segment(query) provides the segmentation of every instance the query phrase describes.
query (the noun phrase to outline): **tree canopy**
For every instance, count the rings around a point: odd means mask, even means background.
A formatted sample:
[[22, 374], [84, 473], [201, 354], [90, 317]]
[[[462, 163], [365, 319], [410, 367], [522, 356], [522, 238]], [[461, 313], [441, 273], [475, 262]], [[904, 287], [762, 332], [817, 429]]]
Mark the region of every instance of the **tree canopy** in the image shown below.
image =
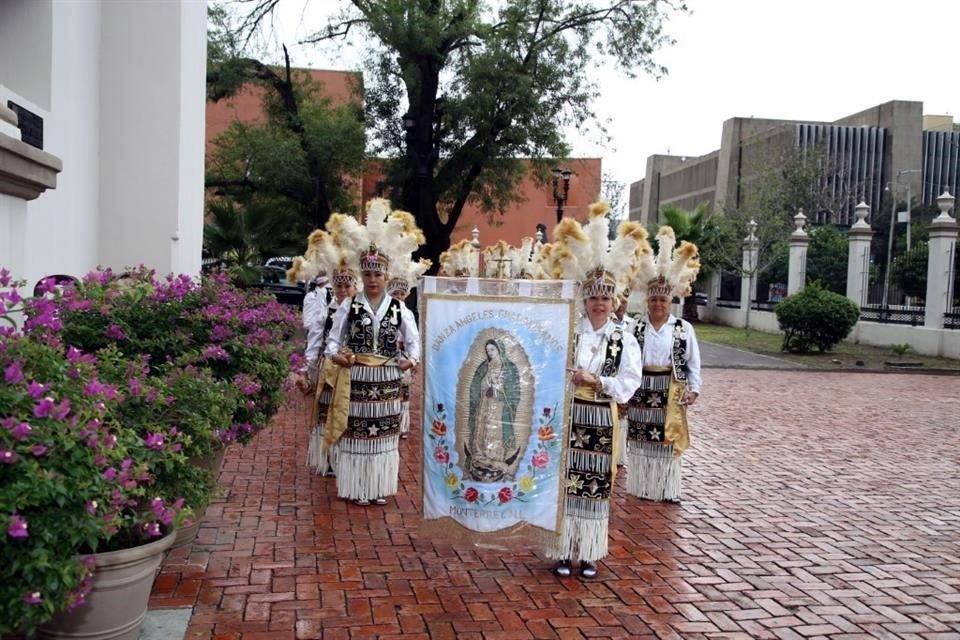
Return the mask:
[[[323, 225], [332, 211], [356, 211], [359, 203], [354, 201], [351, 181], [359, 180], [365, 159], [365, 138], [361, 102], [334, 105], [322, 88], [307, 72], [291, 68], [288, 56], [284, 67], [274, 67], [241, 54], [235, 32], [223, 7], [211, 7], [208, 37], [208, 99], [215, 101], [236, 95], [242, 88], [262, 87], [264, 122], [234, 122], [214, 140], [207, 162], [206, 186], [214, 191], [207, 208], [212, 221], [207, 230], [207, 250], [211, 253], [258, 258], [275, 251], [299, 253], [310, 230]], [[223, 248], [224, 239], [238, 240], [242, 236], [257, 246]], [[234, 231], [217, 234], [217, 228]], [[272, 235], [263, 234], [268, 227]], [[243, 234], [233, 232], [242, 228]]]
[[[667, 14], [687, 10], [681, 0], [507, 0], [492, 3], [476, 0], [351, 0], [337, 19], [319, 27], [307, 43], [362, 44], [367, 53], [365, 85], [366, 117], [372, 151], [395, 159], [388, 177], [395, 203], [411, 211], [428, 238], [423, 255], [435, 260], [444, 249], [466, 203], [475, 202], [488, 212], [503, 211], [515, 198], [524, 170], [519, 158], [532, 158], [544, 182], [552, 159], [569, 154], [563, 130], [572, 125], [606, 135], [593, 107], [601, 92], [592, 74], [600, 66], [618, 65], [629, 76], [640, 73], [663, 74], [666, 70], [654, 61], [655, 52], [670, 41], [663, 29]], [[246, 6], [241, 33], [251, 34], [262, 26], [279, 0], [254, 0]]]

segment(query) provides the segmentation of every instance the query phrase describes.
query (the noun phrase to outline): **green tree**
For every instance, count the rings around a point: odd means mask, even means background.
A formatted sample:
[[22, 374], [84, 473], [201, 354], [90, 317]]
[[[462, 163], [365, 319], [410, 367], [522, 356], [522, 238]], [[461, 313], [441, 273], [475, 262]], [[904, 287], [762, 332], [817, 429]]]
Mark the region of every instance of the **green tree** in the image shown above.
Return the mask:
[[235, 122], [215, 139], [208, 159], [207, 186], [216, 190], [216, 195], [233, 203], [234, 208], [263, 207], [266, 201], [276, 208], [276, 213], [301, 239], [314, 227], [323, 226], [332, 211], [356, 211], [357, 205], [351, 191], [352, 182], [361, 176], [365, 158], [365, 133], [360, 102], [335, 105], [324, 95], [323, 87], [305, 72], [291, 68], [289, 56], [284, 47], [284, 66], [270, 66], [253, 57], [244, 56], [228, 15], [222, 7], [213, 6], [209, 14], [207, 91], [209, 100], [214, 102], [234, 95], [243, 88], [253, 85], [265, 88], [263, 103], [265, 121], [256, 123]]
[[[603, 134], [592, 107], [600, 92], [591, 70], [602, 64], [617, 64], [629, 75], [644, 72], [660, 75], [666, 71], [652, 60], [655, 52], [669, 41], [662, 28], [669, 12], [686, 9], [680, 0], [505, 0], [495, 3], [465, 0], [351, 0], [340, 15], [306, 41], [315, 42], [358, 38], [368, 52], [366, 86], [367, 117], [374, 151], [396, 159], [389, 177], [394, 198], [414, 214], [428, 241], [420, 253], [437, 263], [467, 202], [474, 202], [493, 215], [515, 200], [524, 168], [519, 158], [532, 158], [544, 184], [554, 158], [565, 157], [569, 150], [562, 130], [572, 124]], [[253, 0], [247, 10], [242, 30], [249, 35], [261, 27], [278, 0]]]
[[892, 281], [899, 287], [904, 295], [924, 299], [926, 295], [927, 276], [929, 251], [928, 243], [924, 241], [912, 245], [911, 250], [896, 257], [892, 260], [891, 271]]
[[204, 226], [204, 252], [207, 257], [215, 257], [224, 260], [228, 265], [241, 267], [241, 278], [246, 279], [254, 278], [253, 271], [245, 268], [263, 264], [268, 257], [287, 255], [295, 255], [303, 251], [304, 235], [296, 223], [295, 213], [283, 209], [283, 203], [278, 199], [258, 195], [248, 200], [245, 205], [240, 205], [228, 198], [212, 200], [207, 205], [207, 220]]
[[[677, 244], [683, 241], [691, 242], [700, 248], [706, 237], [708, 221], [710, 217], [706, 204], [700, 204], [691, 212], [678, 207], [666, 206], [661, 209], [661, 219], [674, 230]], [[698, 322], [699, 318], [695, 294], [692, 290], [690, 295], [684, 298], [682, 310], [683, 318], [690, 322]], [[711, 273], [712, 266], [701, 261], [702, 265], [697, 281], [701, 282]], [[651, 230], [651, 236], [656, 236], [656, 230]]]
[[807, 282], [819, 282], [823, 288], [845, 296], [846, 288], [849, 249], [846, 234], [833, 225], [814, 226], [809, 232], [811, 240], [807, 255], [806, 268]]

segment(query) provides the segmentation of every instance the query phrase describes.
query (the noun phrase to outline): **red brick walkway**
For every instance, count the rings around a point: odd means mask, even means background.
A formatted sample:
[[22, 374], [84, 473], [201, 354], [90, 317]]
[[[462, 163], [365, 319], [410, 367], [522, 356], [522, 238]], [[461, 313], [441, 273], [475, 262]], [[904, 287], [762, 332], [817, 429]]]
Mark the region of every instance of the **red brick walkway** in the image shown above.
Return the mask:
[[597, 582], [555, 578], [534, 550], [495, 551], [418, 538], [419, 453], [412, 439], [403, 443], [402, 492], [385, 507], [357, 507], [336, 499], [333, 480], [314, 477], [305, 470], [307, 404], [299, 400], [250, 446], [229, 451], [221, 476], [226, 498], [210, 507], [195, 545], [170, 554], [155, 585], [151, 607], [194, 607], [187, 639], [431, 638], [435, 639], [556, 638], [960, 638], [960, 377], [708, 370], [707, 392], [692, 416], [693, 447], [685, 456], [683, 505], [654, 505], [620, 495], [615, 499], [610, 551]]

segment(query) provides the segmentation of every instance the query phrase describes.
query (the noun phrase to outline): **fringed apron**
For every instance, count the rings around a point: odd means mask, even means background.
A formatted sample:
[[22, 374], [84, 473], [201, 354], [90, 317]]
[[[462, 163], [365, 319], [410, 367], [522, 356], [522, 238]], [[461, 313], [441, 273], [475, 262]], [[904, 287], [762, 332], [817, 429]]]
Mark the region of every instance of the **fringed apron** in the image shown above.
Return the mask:
[[[325, 476], [333, 472], [334, 464], [332, 457], [333, 449], [323, 446], [328, 409], [332, 398], [332, 389], [329, 385], [325, 384], [322, 376], [318, 376], [317, 390], [314, 400], [313, 418], [311, 422], [314, 426], [310, 437], [307, 455], [307, 464], [314, 472]], [[327, 315], [323, 330], [323, 336], [321, 342], [321, 355], [333, 324], [334, 315], [339, 305], [335, 299], [331, 300], [327, 299]]]
[[[569, 431], [569, 446], [567, 456], [566, 492], [562, 528], [556, 546], [547, 549], [548, 558], [565, 560], [574, 558], [584, 562], [594, 562], [608, 555], [609, 510], [611, 493], [616, 471], [615, 456], [618, 452], [619, 422], [617, 404], [612, 399], [589, 388], [578, 387], [575, 392]], [[604, 363], [599, 375], [610, 377], [616, 375], [622, 355], [622, 340], [614, 337], [607, 341]]]
[[[644, 366], [641, 385], [630, 401], [628, 409], [628, 471], [626, 486], [628, 493], [649, 500], [679, 500], [681, 491], [681, 455], [689, 446], [689, 435], [685, 407], [680, 404], [686, 389], [687, 376], [685, 354], [687, 338], [680, 319], [674, 324], [671, 366], [658, 367]], [[642, 322], [637, 325], [635, 333], [642, 351], [646, 324]]]
[[[401, 317], [399, 301], [391, 300], [384, 318], [380, 321], [355, 299], [348, 315], [346, 348], [357, 356], [355, 364], [349, 370], [349, 395], [334, 386], [332, 405], [328, 415], [326, 442], [336, 441], [334, 463], [339, 497], [354, 500], [371, 500], [396, 494], [399, 468], [398, 446], [402, 398], [401, 373], [397, 363]], [[338, 424], [347, 398], [345, 425]], [[339, 386], [348, 382], [342, 375]]]

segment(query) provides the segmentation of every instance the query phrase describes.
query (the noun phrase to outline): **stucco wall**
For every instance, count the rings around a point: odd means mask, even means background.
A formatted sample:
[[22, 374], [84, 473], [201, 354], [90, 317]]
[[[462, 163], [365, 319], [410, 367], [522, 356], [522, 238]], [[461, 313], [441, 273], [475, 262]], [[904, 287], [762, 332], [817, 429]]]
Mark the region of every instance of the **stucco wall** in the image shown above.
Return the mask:
[[[17, 82], [17, 74], [1, 76], [10, 84], [0, 84], [0, 101], [13, 100], [43, 118], [45, 150], [64, 163], [55, 188], [26, 203], [7, 196], [0, 200], [0, 228], [7, 238], [0, 245], [0, 265], [12, 266], [16, 277], [26, 279], [30, 285], [45, 275], [60, 273], [80, 275], [100, 264], [118, 269], [143, 263], [163, 273], [171, 271], [199, 273], [202, 236], [206, 18], [206, 3], [189, 0], [115, 0], [96, 2], [4, 2], [3, 31], [40, 32], [34, 43], [32, 55], [18, 57], [17, 64], [27, 66], [27, 76], [49, 77], [49, 98], [35, 84]], [[36, 6], [50, 7], [49, 23], [38, 19]], [[51, 36], [42, 37], [47, 27]]]

